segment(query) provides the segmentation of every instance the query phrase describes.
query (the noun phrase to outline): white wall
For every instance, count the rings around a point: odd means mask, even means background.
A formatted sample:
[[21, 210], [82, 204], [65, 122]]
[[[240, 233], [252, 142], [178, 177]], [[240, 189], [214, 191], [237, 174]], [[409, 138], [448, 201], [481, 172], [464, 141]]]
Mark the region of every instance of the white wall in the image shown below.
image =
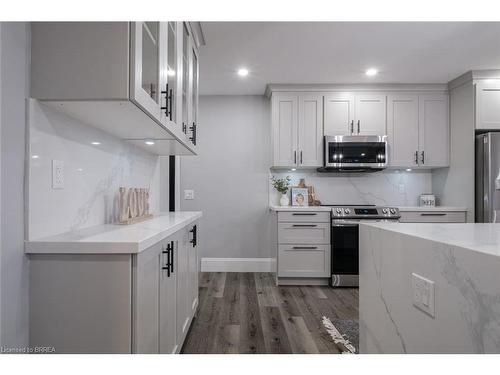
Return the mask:
[[27, 25], [23, 23], [1, 23], [1, 69], [0, 73], [1, 81], [1, 103], [0, 107], [1, 119], [1, 205], [1, 284], [0, 298], [1, 314], [1, 345], [5, 348], [21, 348], [28, 345], [28, 317], [29, 311], [28, 300], [29, 296], [28, 281], [28, 260], [24, 253], [24, 172], [25, 150], [25, 99], [27, 91]]
[[201, 257], [256, 258], [271, 257], [268, 217], [268, 171], [270, 148], [270, 103], [264, 96], [201, 96], [200, 100], [199, 115], [199, 157], [181, 157], [181, 193], [186, 189], [195, 189], [195, 200], [181, 200], [181, 210], [202, 210], [204, 215], [203, 220], [204, 242], [201, 248]]
[[474, 222], [474, 210], [475, 202], [474, 195], [475, 167], [474, 163], [475, 157], [474, 112], [474, 89], [471, 81], [450, 91], [450, 126], [451, 130], [450, 151], [450, 168], [437, 169], [433, 172], [432, 181], [433, 189], [441, 198], [440, 204], [451, 206], [464, 206], [468, 208], [467, 219], [470, 222]]
[[[116, 222], [118, 211], [118, 186], [150, 187], [150, 207], [152, 213], [160, 211], [160, 158], [61, 113], [32, 99], [30, 105], [29, 135], [30, 147], [29, 172], [29, 239], [35, 239], [97, 225]], [[52, 189], [52, 160], [64, 161], [64, 189]], [[96, 140], [101, 145], [92, 145]]]

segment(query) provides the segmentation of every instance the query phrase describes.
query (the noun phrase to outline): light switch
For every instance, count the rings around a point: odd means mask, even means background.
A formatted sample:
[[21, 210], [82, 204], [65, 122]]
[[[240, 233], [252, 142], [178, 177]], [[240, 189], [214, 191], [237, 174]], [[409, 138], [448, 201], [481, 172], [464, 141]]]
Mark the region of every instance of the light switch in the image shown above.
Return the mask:
[[412, 272], [413, 305], [417, 308], [433, 317], [435, 316], [435, 299], [434, 282], [419, 275]]
[[187, 200], [193, 200], [194, 198], [194, 190], [184, 190], [184, 199]]
[[55, 189], [64, 189], [64, 162], [62, 161], [56, 160], [52, 160], [52, 188]]

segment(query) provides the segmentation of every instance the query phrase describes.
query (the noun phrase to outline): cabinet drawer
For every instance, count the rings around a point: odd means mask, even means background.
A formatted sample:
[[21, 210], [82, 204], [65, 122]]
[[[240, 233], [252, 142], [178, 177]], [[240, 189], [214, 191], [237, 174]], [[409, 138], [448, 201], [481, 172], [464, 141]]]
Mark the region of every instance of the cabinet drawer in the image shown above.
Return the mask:
[[330, 212], [322, 212], [298, 211], [296, 212], [278, 212], [278, 222], [304, 222], [306, 223], [311, 222], [330, 223]]
[[278, 243], [283, 244], [330, 244], [330, 223], [278, 223]]
[[279, 245], [278, 252], [278, 277], [330, 277], [330, 245]]
[[400, 212], [401, 216], [400, 221], [402, 223], [433, 223], [437, 222], [450, 223], [466, 223], [466, 212], [448, 211], [411, 211], [409, 212]]

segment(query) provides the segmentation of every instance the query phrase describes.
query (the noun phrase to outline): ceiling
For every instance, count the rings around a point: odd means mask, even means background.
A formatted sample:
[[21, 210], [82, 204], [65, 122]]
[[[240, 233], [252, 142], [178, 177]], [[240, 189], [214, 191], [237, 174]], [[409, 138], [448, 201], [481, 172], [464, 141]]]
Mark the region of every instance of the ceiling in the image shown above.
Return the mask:
[[[267, 83], [445, 83], [471, 69], [491, 69], [500, 68], [500, 23], [469, 22], [247, 22], [202, 22], [206, 45], [200, 48], [200, 94], [205, 95], [230, 95], [263, 94]], [[374, 77], [367, 77], [364, 73], [369, 67], [376, 67], [380, 73]], [[239, 67], [249, 68], [250, 74], [243, 78], [235, 74]]]

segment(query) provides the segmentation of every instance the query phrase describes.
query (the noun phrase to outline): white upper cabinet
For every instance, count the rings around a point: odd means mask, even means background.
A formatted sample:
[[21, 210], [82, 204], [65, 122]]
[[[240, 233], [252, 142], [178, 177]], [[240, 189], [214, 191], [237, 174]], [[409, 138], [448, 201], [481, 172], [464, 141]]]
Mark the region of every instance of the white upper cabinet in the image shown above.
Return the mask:
[[448, 109], [448, 96], [444, 94], [389, 94], [388, 99], [388, 134], [390, 167], [421, 167], [430, 168], [445, 167], [449, 165], [449, 132]]
[[273, 166], [278, 167], [286, 167], [295, 166], [297, 162], [297, 136], [298, 122], [297, 118], [298, 110], [298, 97], [294, 95], [274, 95], [272, 99], [272, 129], [273, 151]]
[[390, 94], [388, 97], [388, 109], [387, 128], [389, 148], [389, 158], [391, 166], [398, 166], [405, 167], [418, 165], [418, 147], [419, 131], [418, 114], [419, 102], [418, 95], [412, 94]]
[[324, 100], [324, 135], [350, 135], [353, 133], [354, 125], [354, 95], [350, 93], [335, 93], [331, 94], [325, 95]]
[[444, 167], [449, 166], [449, 149], [450, 135], [448, 113], [449, 113], [448, 100], [448, 95], [442, 94], [424, 94], [419, 96], [419, 153], [420, 151], [419, 165], [426, 167]]
[[[41, 22], [32, 24], [31, 53], [31, 97], [40, 100], [64, 113], [85, 123], [98, 128], [145, 149], [150, 152], [162, 155], [183, 155], [196, 154], [196, 147], [183, 130], [182, 121], [187, 127], [187, 120], [177, 114], [191, 110], [191, 118], [197, 118], [197, 82], [194, 89], [187, 89], [186, 94], [189, 101], [178, 100], [184, 93], [182, 89], [198, 78], [198, 56], [196, 55], [196, 69], [190, 69], [190, 49], [194, 45], [190, 22], [184, 25], [189, 30], [187, 42], [183, 43], [183, 22]], [[187, 66], [183, 67], [183, 46], [188, 52]], [[155, 140], [155, 145], [145, 145], [146, 140]]]
[[272, 103], [272, 128], [273, 150], [273, 167], [318, 167], [322, 166], [323, 122], [323, 96], [314, 94], [292, 95], [283, 95], [279, 94], [273, 96]]
[[491, 80], [488, 82], [479, 82], [475, 84], [476, 102], [476, 129], [492, 130], [496, 130], [500, 129], [500, 80]]
[[344, 92], [346, 93], [336, 93], [325, 95], [324, 102], [325, 109], [324, 116], [324, 134], [332, 136], [335, 135], [386, 135], [386, 94], [354, 93]]
[[386, 130], [386, 94], [364, 94], [356, 94], [355, 109], [355, 113], [354, 134], [359, 135], [385, 135], [387, 131]]
[[323, 95], [300, 95], [298, 99], [298, 146], [297, 165], [307, 167], [320, 167], [323, 163]]

